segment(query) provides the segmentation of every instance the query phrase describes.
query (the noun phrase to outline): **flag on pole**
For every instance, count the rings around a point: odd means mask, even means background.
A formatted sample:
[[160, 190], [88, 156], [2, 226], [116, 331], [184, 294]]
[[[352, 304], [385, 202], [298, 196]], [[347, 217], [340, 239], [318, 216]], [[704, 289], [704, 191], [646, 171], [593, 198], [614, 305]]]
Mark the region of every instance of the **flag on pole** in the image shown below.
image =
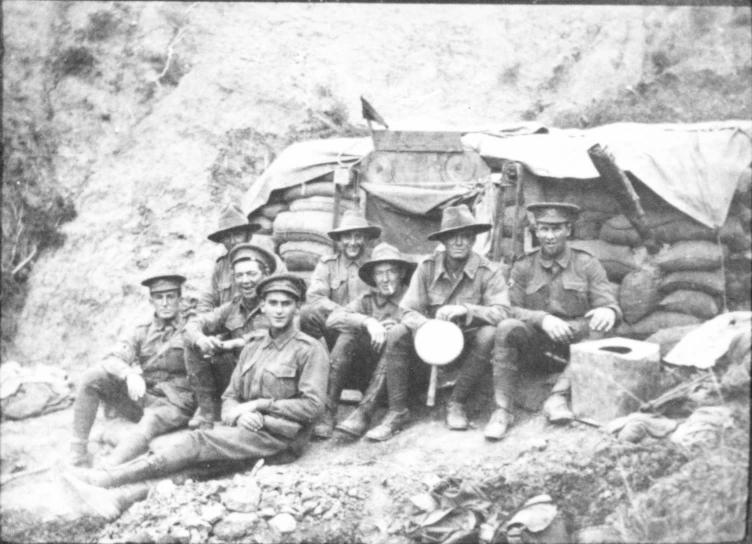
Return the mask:
[[363, 118], [369, 121], [373, 121], [383, 126], [388, 129], [389, 128], [386, 122], [378, 113], [368, 101], [361, 95], [362, 110], [362, 114]]

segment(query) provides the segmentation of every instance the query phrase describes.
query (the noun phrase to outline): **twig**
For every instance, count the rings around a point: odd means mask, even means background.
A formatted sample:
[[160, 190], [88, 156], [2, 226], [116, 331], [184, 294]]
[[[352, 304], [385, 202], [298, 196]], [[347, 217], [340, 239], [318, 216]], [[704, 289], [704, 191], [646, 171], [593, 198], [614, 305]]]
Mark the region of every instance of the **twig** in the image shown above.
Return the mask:
[[[161, 88], [160, 80], [166, 75], [169, 69], [174, 52], [174, 48], [184, 36], [189, 23], [186, 23], [177, 33], [172, 39], [168, 45], [167, 52], [168, 53], [164, 68], [156, 78], [155, 83]], [[187, 14], [199, 3], [195, 2], [186, 9], [185, 14]]]
[[51, 469], [53, 465], [49, 464], [42, 467], [36, 468], [14, 473], [4, 477], [0, 482], [0, 487], [16, 479], [37, 474], [47, 471]]
[[17, 266], [16, 266], [12, 272], [12, 276], [14, 276], [23, 269], [26, 265], [32, 261], [35, 256], [37, 252], [37, 246], [35, 245], [30, 255], [29, 255]]

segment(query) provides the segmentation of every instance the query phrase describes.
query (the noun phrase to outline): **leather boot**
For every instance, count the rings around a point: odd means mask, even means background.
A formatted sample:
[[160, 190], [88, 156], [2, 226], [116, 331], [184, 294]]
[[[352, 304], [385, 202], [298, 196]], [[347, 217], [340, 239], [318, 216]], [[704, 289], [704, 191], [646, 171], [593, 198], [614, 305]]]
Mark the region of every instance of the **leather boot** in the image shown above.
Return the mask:
[[350, 415], [347, 419], [336, 426], [337, 430], [357, 438], [362, 436], [367, 430], [369, 426], [373, 415], [378, 406], [378, 402], [386, 393], [386, 360], [382, 357], [377, 366], [367, 389], [358, 407]]
[[116, 519], [135, 502], [145, 499], [152, 484], [151, 482], [142, 482], [121, 487], [117, 489], [105, 489], [88, 484], [78, 479], [70, 473], [62, 473], [62, 480], [65, 489], [76, 498], [75, 504], [80, 505], [83, 513], [95, 517], [101, 517], [109, 521]]
[[450, 400], [447, 404], [447, 409], [446, 422], [448, 427], [452, 430], [466, 430], [469, 428], [469, 424], [464, 405], [458, 402]]
[[551, 423], [568, 423], [575, 417], [568, 405], [568, 399], [570, 388], [570, 382], [568, 378], [561, 376], [553, 387], [551, 394], [545, 402], [543, 406], [543, 412]]
[[513, 406], [511, 392], [514, 386], [514, 381], [519, 353], [517, 349], [511, 348], [502, 348], [496, 347], [491, 360], [493, 378], [495, 409], [484, 431], [485, 438], [489, 440], [500, 440], [506, 432], [513, 419]]
[[389, 410], [384, 419], [379, 425], [366, 434], [366, 438], [375, 441], [385, 441], [393, 437], [398, 431], [402, 429], [409, 420], [409, 410], [406, 409], [400, 412]]
[[96, 469], [72, 469], [68, 472], [82, 482], [99, 487], [107, 488], [116, 487], [124, 484], [137, 482], [155, 477], [161, 472], [167, 472], [167, 463], [164, 457], [148, 453], [121, 465]]
[[92, 466], [92, 462], [93, 456], [88, 451], [88, 441], [86, 440], [74, 439], [71, 443], [70, 451], [66, 459], [66, 463], [74, 467], [83, 467], [88, 468]]
[[114, 467], [131, 460], [147, 452], [149, 441], [146, 437], [139, 433], [130, 433], [123, 437], [107, 458], [105, 462], [107, 467]]
[[345, 360], [338, 358], [332, 358], [327, 389], [327, 396], [325, 410], [321, 420], [315, 426], [313, 432], [314, 437], [320, 439], [329, 439], [333, 434], [339, 399], [341, 395], [343, 387], [344, 375], [343, 368], [346, 362]]

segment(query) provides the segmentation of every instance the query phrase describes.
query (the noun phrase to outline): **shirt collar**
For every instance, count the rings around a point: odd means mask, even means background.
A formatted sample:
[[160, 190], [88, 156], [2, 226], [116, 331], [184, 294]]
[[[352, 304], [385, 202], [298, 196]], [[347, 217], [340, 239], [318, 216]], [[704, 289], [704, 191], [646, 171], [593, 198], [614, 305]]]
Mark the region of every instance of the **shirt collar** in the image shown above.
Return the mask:
[[182, 321], [182, 316], [179, 311], [178, 313], [173, 319], [169, 320], [164, 320], [160, 318], [154, 313], [153, 319], [153, 323], [156, 330], [160, 331], [164, 331], [168, 326], [173, 329], [177, 329], [180, 325]]
[[374, 293], [374, 302], [378, 307], [382, 307], [390, 302], [397, 305], [399, 304], [399, 301], [395, 302], [395, 299], [399, 299], [403, 294], [405, 290], [405, 286], [401, 284], [399, 291], [389, 297], [386, 297], [381, 294], [377, 288], [372, 288], [372, 292]]
[[275, 338], [271, 337], [270, 330], [267, 329], [262, 345], [262, 348], [266, 348], [272, 345], [278, 350], [282, 350], [290, 340], [296, 336], [299, 330], [293, 325], [285, 332]]
[[566, 245], [564, 250], [558, 258], [551, 260], [547, 259], [539, 252], [540, 264], [545, 268], [551, 268], [554, 262], [555, 262], [563, 269], [567, 267], [571, 258], [571, 251], [570, 246]]
[[355, 264], [359, 269], [369, 258], [368, 251], [364, 250], [363, 252], [357, 259], [353, 260], [348, 259], [344, 253], [345, 252], [340, 252], [339, 257], [340, 257], [340, 261], [346, 268], [351, 264]]
[[246, 312], [251, 313], [259, 309], [260, 307], [260, 302], [259, 298], [254, 296], [252, 299], [248, 300], [241, 295], [240, 305]]
[[[480, 256], [472, 250], [470, 255], [462, 270], [463, 274], [467, 275], [470, 279], [474, 279], [476, 273], [481, 263]], [[445, 252], [440, 252], [435, 255], [436, 265], [433, 281], [435, 282], [443, 274], [448, 275], [444, 265]]]

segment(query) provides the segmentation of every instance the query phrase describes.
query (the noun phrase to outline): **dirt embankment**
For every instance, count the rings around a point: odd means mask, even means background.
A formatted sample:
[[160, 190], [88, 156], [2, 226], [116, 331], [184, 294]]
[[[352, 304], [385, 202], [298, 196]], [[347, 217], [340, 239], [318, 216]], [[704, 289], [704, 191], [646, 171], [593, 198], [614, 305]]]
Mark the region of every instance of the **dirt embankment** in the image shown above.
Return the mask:
[[[100, 356], [120, 330], [145, 309], [138, 282], [150, 268], [172, 263], [190, 277], [192, 288], [204, 286], [217, 248], [204, 238], [215, 226], [217, 212], [224, 201], [236, 200], [280, 150], [296, 139], [353, 133], [360, 124], [358, 95], [365, 94], [396, 128], [413, 120], [419, 125], [474, 126], [521, 120], [535, 120], [556, 126], [580, 126], [618, 120], [669, 122], [749, 117], [750, 32], [749, 9], [624, 6], [614, 18], [613, 7], [458, 6], [324, 5], [101, 3], [44, 3], [6, 2], [4, 31], [7, 44], [5, 90], [13, 86], [45, 115], [56, 150], [53, 160], [55, 178], [76, 207], [76, 219], [60, 227], [67, 240], [59, 249], [46, 251], [36, 260], [15, 343], [3, 347], [22, 362], [48, 362], [78, 369]], [[20, 65], [31, 65], [34, 70], [14, 71]]]

